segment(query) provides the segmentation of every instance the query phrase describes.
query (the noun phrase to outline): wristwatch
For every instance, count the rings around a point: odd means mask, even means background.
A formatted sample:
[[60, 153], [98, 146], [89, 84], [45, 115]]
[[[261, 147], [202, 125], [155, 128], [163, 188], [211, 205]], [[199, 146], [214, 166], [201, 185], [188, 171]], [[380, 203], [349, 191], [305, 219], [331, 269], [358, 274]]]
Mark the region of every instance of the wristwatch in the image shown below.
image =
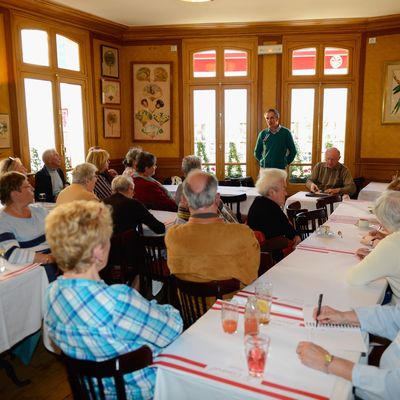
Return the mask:
[[324, 356], [324, 363], [326, 368], [326, 372], [329, 373], [329, 369], [328, 371], [329, 366], [332, 362], [334, 358], [335, 357], [331, 354], [327, 353]]

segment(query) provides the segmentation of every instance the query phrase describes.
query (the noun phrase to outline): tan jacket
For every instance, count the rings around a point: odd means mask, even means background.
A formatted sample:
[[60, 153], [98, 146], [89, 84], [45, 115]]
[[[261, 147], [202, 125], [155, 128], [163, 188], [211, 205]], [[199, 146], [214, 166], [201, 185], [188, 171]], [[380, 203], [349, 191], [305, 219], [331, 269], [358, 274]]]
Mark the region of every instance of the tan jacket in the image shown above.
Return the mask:
[[72, 184], [61, 191], [58, 196], [56, 201], [56, 205], [67, 203], [71, 202], [75, 200], [93, 200], [100, 201], [97, 197], [93, 192], [89, 192], [85, 187], [80, 184]]

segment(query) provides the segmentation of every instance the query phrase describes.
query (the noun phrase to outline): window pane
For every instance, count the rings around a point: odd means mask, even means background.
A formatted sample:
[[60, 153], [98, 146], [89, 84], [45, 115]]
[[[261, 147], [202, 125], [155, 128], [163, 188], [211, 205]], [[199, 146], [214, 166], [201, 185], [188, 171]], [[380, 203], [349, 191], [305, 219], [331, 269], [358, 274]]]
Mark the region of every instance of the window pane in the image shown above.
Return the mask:
[[[199, 156], [204, 164], [215, 164], [216, 160], [216, 145], [215, 141], [216, 135], [216, 120], [215, 116], [216, 106], [216, 94], [215, 90], [193, 90], [193, 107], [194, 129], [194, 136], [195, 152], [197, 156]], [[205, 168], [209, 172], [215, 173], [215, 166], [209, 166]]]
[[348, 74], [348, 65], [349, 51], [346, 49], [335, 48], [331, 48], [327, 47], [324, 52], [324, 75], [343, 75]]
[[243, 51], [233, 50], [228, 49], [224, 51], [224, 76], [247, 76], [248, 64], [248, 59], [247, 52]]
[[56, 34], [57, 54], [57, 59], [58, 67], [61, 68], [70, 70], [79, 71], [80, 69], [79, 44], [63, 36]]
[[228, 89], [224, 91], [224, 103], [225, 107], [224, 114], [225, 138], [225, 162], [230, 164], [226, 166], [226, 176], [231, 177], [240, 177], [245, 176], [245, 171], [243, 171], [243, 166], [239, 163], [246, 163], [247, 109], [247, 89]]
[[31, 169], [33, 173], [41, 168], [41, 156], [44, 150], [55, 147], [54, 130], [52, 87], [52, 83], [50, 81], [31, 79], [24, 79], [26, 106], [28, 130], [28, 136], [31, 159]]
[[216, 77], [216, 50], [209, 50], [207, 51], [194, 53], [193, 58], [193, 75], [195, 78], [200, 77]]
[[49, 66], [48, 38], [48, 35], [46, 31], [29, 29], [22, 29], [21, 32], [22, 50], [22, 54], [23, 62], [26, 63], [45, 66]]
[[291, 130], [297, 149], [297, 153], [293, 163], [289, 168], [289, 182], [305, 182], [311, 171], [313, 136], [314, 102], [315, 90], [311, 88], [306, 88], [304, 89], [292, 89], [291, 94]]
[[84, 146], [84, 130], [83, 115], [82, 92], [82, 85], [61, 83], [60, 85], [61, 105], [64, 146], [65, 156], [65, 161], [66, 169], [69, 169], [85, 161]]
[[325, 150], [329, 147], [337, 147], [341, 153], [341, 161], [344, 161], [344, 150], [346, 125], [347, 103], [347, 88], [330, 88], [324, 89], [323, 96], [323, 118], [322, 141], [322, 149], [321, 160], [325, 160]]
[[302, 49], [294, 50], [292, 53], [292, 75], [316, 75], [316, 48], [304, 48]]

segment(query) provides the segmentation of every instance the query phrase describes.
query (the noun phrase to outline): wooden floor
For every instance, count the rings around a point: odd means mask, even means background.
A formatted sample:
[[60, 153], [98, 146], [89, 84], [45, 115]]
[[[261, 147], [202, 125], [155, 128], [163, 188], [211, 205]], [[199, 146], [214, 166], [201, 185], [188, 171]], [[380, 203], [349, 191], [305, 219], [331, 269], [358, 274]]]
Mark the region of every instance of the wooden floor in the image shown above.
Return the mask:
[[[23, 365], [18, 358], [14, 358], [11, 362], [20, 380], [29, 379], [32, 381], [29, 385], [19, 388], [7, 377], [4, 370], [0, 370], [0, 400], [58, 400], [71, 400], [73, 399], [64, 368], [60, 361], [56, 359], [53, 355], [46, 351], [41, 340], [33, 356], [32, 360], [28, 366]], [[10, 360], [9, 356], [5, 359]]]

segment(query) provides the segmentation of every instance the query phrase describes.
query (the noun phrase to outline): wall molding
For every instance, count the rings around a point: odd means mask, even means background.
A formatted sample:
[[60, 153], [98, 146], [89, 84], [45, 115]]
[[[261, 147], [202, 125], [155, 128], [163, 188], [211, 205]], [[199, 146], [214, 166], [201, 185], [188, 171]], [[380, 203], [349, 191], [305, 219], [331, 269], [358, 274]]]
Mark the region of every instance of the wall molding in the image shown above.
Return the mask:
[[400, 171], [400, 158], [393, 158], [389, 159], [379, 158], [361, 158], [356, 164], [357, 169], [359, 172], [359, 176], [363, 176], [368, 181], [387, 182], [391, 181], [393, 175]]

